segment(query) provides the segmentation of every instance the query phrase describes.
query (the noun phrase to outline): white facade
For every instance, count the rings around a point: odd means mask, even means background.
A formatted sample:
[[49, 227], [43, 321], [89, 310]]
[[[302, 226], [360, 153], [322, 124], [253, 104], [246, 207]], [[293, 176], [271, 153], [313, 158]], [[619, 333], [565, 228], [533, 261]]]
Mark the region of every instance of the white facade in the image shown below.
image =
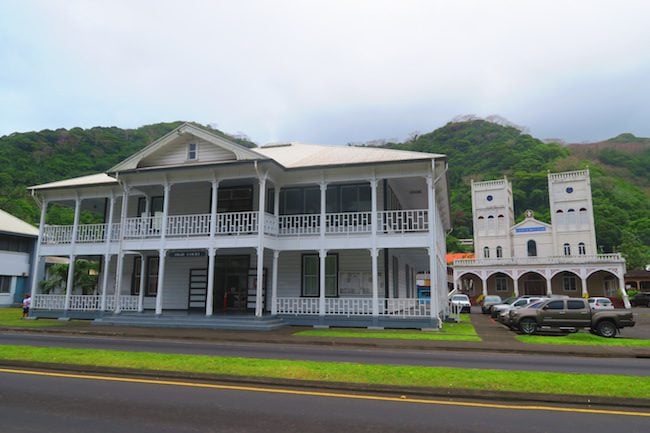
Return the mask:
[[625, 305], [629, 306], [623, 280], [625, 269], [624, 259], [618, 254], [597, 254], [589, 170], [548, 174], [549, 200], [552, 224], [548, 224], [535, 219], [532, 211], [526, 211], [526, 218], [521, 222], [514, 225], [514, 210], [511, 184], [505, 179], [482, 182], [472, 182], [472, 195], [475, 253], [476, 259], [463, 259], [454, 261], [454, 280], [457, 287], [475, 296], [493, 294], [504, 296], [531, 294], [559, 294], [573, 296], [607, 296], [615, 298], [621, 296]]
[[[118, 164], [107, 173], [31, 187], [43, 207], [36, 269], [41, 277], [44, 256], [66, 256], [73, 262], [79, 258], [102, 258], [99, 285], [93, 293], [82, 293], [71, 278], [57, 293], [39, 294], [37, 283], [33, 285], [35, 310], [88, 311], [134, 311], [197, 310], [208, 316], [237, 311], [251, 311], [257, 315], [280, 315], [427, 318], [437, 322], [446, 309], [445, 261], [445, 231], [450, 227], [445, 158], [441, 155], [380, 149], [291, 144], [248, 149], [194, 125], [185, 124]], [[437, 279], [433, 308], [424, 307], [415, 297], [415, 273], [431, 270]], [[75, 207], [74, 224], [59, 227], [47, 224], [46, 208], [54, 203]], [[104, 215], [102, 224], [79, 224], [82, 210]]]
[[0, 306], [8, 306], [20, 302], [21, 294], [26, 290], [29, 281], [31, 260], [34, 247], [38, 232], [36, 228], [21, 220], [5, 212], [0, 209]]

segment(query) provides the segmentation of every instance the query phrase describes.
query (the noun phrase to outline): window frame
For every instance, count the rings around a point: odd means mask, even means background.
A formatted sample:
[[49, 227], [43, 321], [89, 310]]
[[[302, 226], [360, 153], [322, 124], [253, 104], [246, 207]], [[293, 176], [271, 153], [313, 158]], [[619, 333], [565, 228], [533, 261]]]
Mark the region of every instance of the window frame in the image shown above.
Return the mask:
[[[321, 290], [320, 283], [320, 258], [319, 254], [309, 253], [303, 253], [301, 256], [301, 297], [310, 298], [316, 298], [320, 297]], [[325, 280], [325, 298], [335, 298], [339, 297], [339, 257], [338, 253], [328, 253], [325, 260], [326, 271]], [[316, 265], [317, 272], [316, 276], [317, 286], [317, 290], [316, 294], [305, 294], [305, 258], [315, 258], [317, 266]], [[334, 259], [335, 272], [328, 274], [327, 269], [328, 259]], [[327, 285], [328, 287], [328, 280], [334, 282], [334, 290], [328, 294]]]
[[[199, 146], [197, 142], [189, 142], [188, 144], [187, 142], [186, 156], [186, 160], [189, 161], [198, 161], [199, 159]], [[193, 155], [193, 157], [190, 156]]]
[[13, 276], [7, 275], [0, 275], [0, 294], [9, 294], [11, 293]]
[[563, 280], [563, 290], [566, 292], [575, 292], [578, 290], [577, 283], [577, 279], [575, 275], [571, 274], [566, 274], [562, 276]]

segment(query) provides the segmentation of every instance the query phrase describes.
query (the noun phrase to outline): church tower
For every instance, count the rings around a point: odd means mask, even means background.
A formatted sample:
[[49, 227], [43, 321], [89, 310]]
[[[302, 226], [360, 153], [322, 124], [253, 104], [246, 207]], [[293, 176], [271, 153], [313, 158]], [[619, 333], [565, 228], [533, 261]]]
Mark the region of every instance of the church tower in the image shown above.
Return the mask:
[[597, 255], [597, 250], [589, 170], [581, 170], [572, 172], [554, 173], [548, 173], [548, 180], [549, 200], [553, 231], [554, 254], [559, 256], [580, 255]]
[[504, 177], [503, 179], [480, 182], [472, 181], [471, 185], [473, 216], [474, 242], [475, 253], [477, 258], [491, 258], [512, 257], [512, 246], [510, 231], [514, 223], [514, 213], [511, 183]]

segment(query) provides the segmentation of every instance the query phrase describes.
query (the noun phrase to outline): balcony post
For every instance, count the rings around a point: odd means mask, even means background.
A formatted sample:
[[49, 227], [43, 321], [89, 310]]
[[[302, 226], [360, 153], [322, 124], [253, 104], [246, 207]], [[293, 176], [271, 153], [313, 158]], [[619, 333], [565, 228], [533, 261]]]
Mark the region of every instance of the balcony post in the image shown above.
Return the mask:
[[161, 225], [161, 240], [163, 244], [167, 234], [168, 219], [169, 207], [169, 200], [171, 185], [167, 180], [165, 180], [164, 187], [163, 210], [162, 220]]
[[[271, 314], [276, 316], [277, 312], [277, 294], [278, 272], [278, 264], [280, 252], [279, 250], [273, 250], [273, 254], [272, 277], [272, 291]], [[276, 200], [277, 203], [277, 197]]]
[[263, 271], [264, 261], [264, 238], [265, 232], [266, 182], [267, 178], [266, 174], [260, 177], [259, 182], [258, 225], [257, 270], [256, 290], [255, 317], [261, 317], [263, 313], [263, 279], [264, 275]]
[[[214, 286], [214, 270], [215, 262], [216, 248], [208, 248], [208, 279], [207, 283], [206, 304], [206, 316], [209, 317], [213, 315]], [[216, 213], [211, 214], [216, 218]], [[213, 195], [214, 198], [214, 192]]]
[[112, 191], [109, 201], [108, 221], [104, 221], [106, 225], [104, 230], [105, 236], [106, 251], [104, 255], [104, 263], [102, 275], [102, 286], [100, 304], [100, 311], [105, 311], [106, 307], [106, 298], [108, 282], [108, 277], [110, 262], [110, 248], [112, 237], [113, 215], [114, 209], [115, 195]]
[[78, 229], [79, 223], [80, 213], [81, 201], [78, 195], [76, 196], [75, 203], [74, 220], [73, 224], [71, 244], [74, 252], [74, 245], [76, 245], [79, 228]]
[[325, 181], [321, 181], [320, 184], [320, 233], [321, 241], [323, 241], [326, 233], [326, 198], [327, 184]]
[[165, 271], [166, 249], [159, 249], [159, 266], [157, 286], [156, 301], [155, 312], [156, 316], [160, 316], [162, 313], [163, 291], [164, 281], [165, 275]]
[[438, 286], [438, 273], [436, 255], [437, 255], [436, 246], [436, 237], [435, 202], [436, 198], [435, 189], [435, 184], [433, 176], [434, 172], [434, 165], [432, 161], [432, 175], [426, 175], [428, 204], [428, 232], [427, 232], [429, 248], [429, 269], [431, 301], [431, 309], [430, 314], [432, 319], [439, 320], [439, 293], [440, 289]]
[[101, 312], [105, 311], [106, 307], [106, 299], [108, 284], [108, 278], [110, 263], [111, 254], [107, 252], [103, 257], [104, 263], [103, 262], [102, 279], [102, 285], [100, 303], [100, 310]]
[[319, 264], [319, 316], [325, 316], [325, 296], [326, 274], [326, 264], [327, 250], [321, 249], [319, 252], [320, 263]]
[[379, 308], [378, 273], [378, 256], [379, 250], [375, 247], [370, 249], [371, 260], [372, 296], [372, 314], [375, 318], [379, 316]]
[[377, 208], [377, 188], [378, 178], [374, 177], [370, 180], [371, 192], [371, 230], [373, 241], [373, 245], [377, 244], [376, 243], [377, 229], [377, 219], [378, 215]]
[[39, 279], [39, 270], [41, 261], [40, 254], [40, 246], [44, 235], [45, 221], [48, 204], [47, 200], [44, 199], [41, 205], [41, 209], [39, 225], [39, 237], [35, 247], [33, 258], [32, 272], [31, 277], [31, 295], [32, 299], [34, 299], [38, 285]]
[[120, 222], [120, 235], [119, 239], [120, 243], [118, 253], [116, 268], [115, 290], [114, 297], [114, 313], [116, 314], [120, 312], [119, 297], [121, 292], [122, 278], [122, 272], [124, 265], [124, 254], [122, 251], [122, 244], [127, 230], [126, 221], [128, 214], [128, 209], [129, 187], [124, 184], [121, 207]]
[[[211, 183], [212, 187], [211, 192], [211, 205], [210, 228], [210, 237], [213, 244], [215, 235], [216, 237], [217, 215], [218, 188], [220, 182], [215, 177]], [[207, 309], [206, 314], [207, 316]]]

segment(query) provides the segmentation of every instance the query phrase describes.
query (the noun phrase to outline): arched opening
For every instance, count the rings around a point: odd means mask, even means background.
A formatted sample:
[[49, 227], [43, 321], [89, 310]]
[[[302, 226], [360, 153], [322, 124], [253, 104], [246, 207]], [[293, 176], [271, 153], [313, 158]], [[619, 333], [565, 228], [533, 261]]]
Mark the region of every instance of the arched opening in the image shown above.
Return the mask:
[[569, 243], [564, 243], [563, 246], [563, 252], [565, 256], [570, 256], [571, 254], [571, 248]]
[[559, 225], [565, 224], [565, 217], [564, 212], [562, 209], [558, 209], [556, 212], [556, 220]]
[[611, 299], [616, 307], [623, 307], [622, 294], [620, 290], [620, 283], [618, 278], [611, 272], [603, 270], [599, 270], [591, 274], [587, 279], [587, 289], [589, 296], [602, 296]]
[[506, 274], [501, 272], [499, 272], [490, 276], [486, 281], [487, 285], [487, 291], [488, 295], [497, 295], [504, 299], [514, 294], [514, 282], [512, 278]]
[[536, 257], [537, 255], [537, 248], [536, 241], [532, 240], [528, 240], [527, 245], [527, 255], [530, 257]]
[[586, 253], [586, 249], [585, 244], [584, 242], [580, 242], [578, 245], [578, 251], [579, 255], [585, 255]]
[[561, 271], [554, 275], [551, 280], [551, 288], [553, 294], [562, 295], [573, 297], [580, 297], [582, 293], [582, 285], [580, 277], [575, 273], [568, 271]]
[[579, 209], [579, 214], [578, 216], [579, 224], [583, 225], [588, 223], [587, 210], [585, 207]]
[[541, 296], [546, 294], [546, 281], [544, 277], [540, 274], [535, 272], [528, 272], [519, 277], [519, 282], [518, 286], [520, 295], [534, 295]]
[[495, 228], [495, 219], [493, 215], [489, 215], [487, 219], [487, 226], [488, 230], [494, 230]]
[[571, 225], [576, 224], [576, 214], [574, 209], [573, 208], [569, 208], [567, 212], [566, 222]]
[[487, 246], [483, 248], [483, 256], [484, 258], [488, 258], [490, 257], [490, 253], [489, 246], [488, 248]]
[[477, 298], [483, 291], [482, 280], [478, 275], [471, 273], [467, 273], [459, 277], [459, 282], [458, 291], [469, 296], [473, 300]]

